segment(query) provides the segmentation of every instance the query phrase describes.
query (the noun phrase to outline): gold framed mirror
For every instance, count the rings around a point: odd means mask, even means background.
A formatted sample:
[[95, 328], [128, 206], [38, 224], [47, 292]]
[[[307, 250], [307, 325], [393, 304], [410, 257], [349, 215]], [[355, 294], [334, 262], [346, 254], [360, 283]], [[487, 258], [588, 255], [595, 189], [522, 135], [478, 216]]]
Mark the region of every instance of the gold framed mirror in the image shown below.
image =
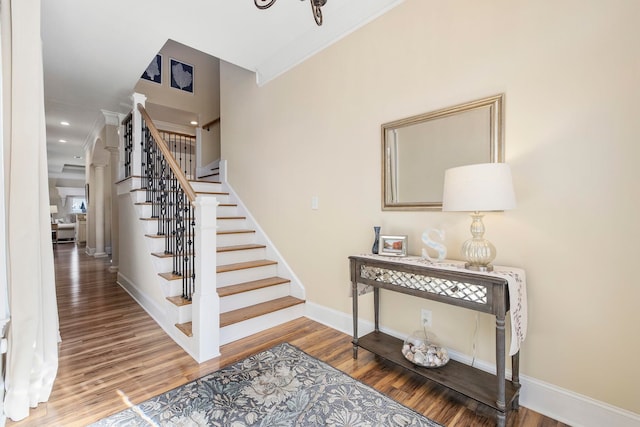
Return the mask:
[[382, 210], [441, 210], [444, 172], [448, 168], [472, 164], [504, 161], [503, 120], [503, 94], [493, 96], [388, 123], [381, 125], [382, 139]]

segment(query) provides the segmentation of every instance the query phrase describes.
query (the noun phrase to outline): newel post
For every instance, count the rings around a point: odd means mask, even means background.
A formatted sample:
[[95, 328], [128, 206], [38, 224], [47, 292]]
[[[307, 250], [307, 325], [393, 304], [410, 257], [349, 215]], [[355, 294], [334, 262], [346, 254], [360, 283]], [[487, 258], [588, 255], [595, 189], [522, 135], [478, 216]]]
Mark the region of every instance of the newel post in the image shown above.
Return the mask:
[[146, 96], [139, 93], [133, 93], [131, 98], [133, 102], [132, 119], [133, 134], [132, 137], [133, 141], [132, 162], [132, 175], [138, 177], [142, 177], [142, 171], [141, 167], [142, 159], [142, 116], [138, 109], [138, 104], [145, 106]]
[[216, 211], [219, 203], [215, 197], [209, 196], [197, 196], [195, 203], [195, 216], [196, 220], [195, 239], [195, 291], [192, 298], [192, 325], [193, 337], [196, 341], [196, 359], [199, 363], [220, 355], [219, 349], [220, 333], [219, 319], [220, 315], [220, 307], [216, 284], [216, 233], [217, 227], [216, 220], [217, 216]]

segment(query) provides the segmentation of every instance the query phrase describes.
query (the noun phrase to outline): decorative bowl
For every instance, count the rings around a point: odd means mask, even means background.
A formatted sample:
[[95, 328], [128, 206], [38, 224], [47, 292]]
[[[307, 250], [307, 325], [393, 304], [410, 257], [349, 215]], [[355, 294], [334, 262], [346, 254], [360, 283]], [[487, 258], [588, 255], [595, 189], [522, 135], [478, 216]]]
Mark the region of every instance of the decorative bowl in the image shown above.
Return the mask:
[[422, 331], [415, 331], [408, 337], [405, 340], [402, 347], [402, 353], [405, 358], [416, 365], [429, 368], [434, 368], [441, 367], [447, 364], [450, 358], [446, 349], [429, 340], [426, 333]]

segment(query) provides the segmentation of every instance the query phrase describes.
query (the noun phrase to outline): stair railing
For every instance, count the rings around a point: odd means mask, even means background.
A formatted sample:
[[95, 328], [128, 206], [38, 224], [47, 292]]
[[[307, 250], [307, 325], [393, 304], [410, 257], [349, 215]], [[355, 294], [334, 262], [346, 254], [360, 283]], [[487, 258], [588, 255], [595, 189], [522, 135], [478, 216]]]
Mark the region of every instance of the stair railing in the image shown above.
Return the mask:
[[162, 130], [158, 130], [162, 138], [166, 142], [178, 164], [183, 173], [190, 179], [195, 179], [196, 175], [196, 162], [195, 160], [196, 136], [182, 133]]
[[126, 178], [131, 177], [133, 172], [132, 168], [133, 162], [132, 163], [134, 143], [133, 142], [133, 114], [130, 112], [121, 123], [123, 131], [124, 151], [124, 177]]
[[152, 217], [157, 219], [158, 228], [156, 233], [165, 237], [165, 254], [171, 254], [173, 259], [173, 274], [182, 277], [182, 298], [191, 302], [195, 287], [195, 214], [194, 203], [196, 199], [196, 195], [180, 165], [174, 157], [167, 143], [153, 123], [150, 117], [142, 105], [138, 103], [137, 107], [142, 117], [141, 168], [143, 183], [146, 193], [146, 202], [152, 203]]

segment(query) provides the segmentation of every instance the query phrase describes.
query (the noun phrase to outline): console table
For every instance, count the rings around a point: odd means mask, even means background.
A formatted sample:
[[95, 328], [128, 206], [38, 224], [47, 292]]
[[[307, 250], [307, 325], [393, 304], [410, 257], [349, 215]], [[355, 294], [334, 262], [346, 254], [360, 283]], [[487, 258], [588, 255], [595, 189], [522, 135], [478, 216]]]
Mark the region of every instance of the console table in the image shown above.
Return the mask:
[[[444, 269], [432, 264], [416, 262], [420, 259], [413, 256], [413, 263], [404, 259], [371, 255], [349, 256], [353, 306], [353, 357], [357, 358], [358, 347], [363, 348], [389, 361], [399, 365], [425, 378], [436, 382], [494, 409], [497, 413], [498, 425], [505, 426], [507, 410], [519, 408], [519, 350], [512, 357], [512, 380], [505, 379], [505, 318], [509, 308], [509, 296], [508, 279], [499, 276], [459, 269]], [[451, 359], [443, 368], [424, 368], [409, 362], [401, 353], [403, 341], [379, 331], [380, 289], [407, 294], [494, 315], [496, 319], [496, 358], [497, 374], [494, 375]], [[371, 285], [374, 293], [374, 331], [362, 337], [358, 338], [358, 284]]]

